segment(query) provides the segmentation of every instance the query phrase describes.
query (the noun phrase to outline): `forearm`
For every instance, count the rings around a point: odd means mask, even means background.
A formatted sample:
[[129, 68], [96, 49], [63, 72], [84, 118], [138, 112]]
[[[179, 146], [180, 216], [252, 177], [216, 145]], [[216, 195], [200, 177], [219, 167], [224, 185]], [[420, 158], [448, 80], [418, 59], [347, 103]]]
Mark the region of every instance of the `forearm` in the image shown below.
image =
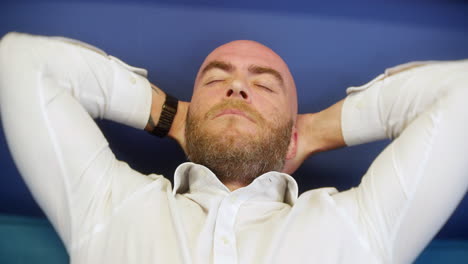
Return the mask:
[[342, 122], [342, 127], [344, 139], [347, 145], [355, 145], [385, 139], [396, 139], [412, 121], [451, 89], [455, 86], [466, 86], [465, 81], [451, 80], [447, 77], [461, 72], [466, 75], [467, 60], [464, 61], [457, 61], [418, 63], [408, 63], [389, 69], [367, 84], [360, 87], [352, 87], [347, 89], [348, 95], [343, 105]]
[[[7, 65], [14, 65], [19, 64], [20, 68], [29, 68], [51, 82], [62, 82], [63, 92], [69, 93], [81, 104], [92, 118], [104, 118], [138, 128], [143, 129], [146, 124], [149, 115], [151, 103], [151, 89], [148, 81], [141, 74], [144, 70], [131, 67], [99, 50], [84, 43], [69, 39], [39, 36], [17, 33], [10, 33], [2, 39], [4, 54], [3, 59]], [[14, 93], [16, 79], [11, 76], [12, 82], [6, 83], [3, 89], [12, 90]], [[28, 58], [19, 61], [20, 53], [30, 54]]]
[[303, 114], [298, 116], [297, 125], [297, 132], [299, 136], [298, 141], [298, 155], [300, 159], [309, 157], [309, 156], [317, 153], [342, 147], [346, 145], [343, 138], [341, 123], [342, 110], [344, 99], [317, 113]]
[[306, 142], [302, 142], [308, 146], [308, 155], [312, 155], [321, 152], [346, 146], [342, 134], [341, 117], [342, 119], [342, 108], [344, 101], [344, 99], [317, 113], [302, 115], [299, 117], [307, 120], [302, 123], [308, 124], [303, 128], [298, 129], [304, 129], [304, 132], [298, 131], [307, 135]]
[[323, 111], [316, 113], [298, 115], [295, 128], [294, 145], [290, 150], [293, 150], [286, 159], [285, 165], [282, 171], [291, 174], [310, 156], [319, 152], [335, 149], [345, 146], [344, 140], [342, 135], [341, 122], [341, 116], [343, 101], [343, 99]]
[[145, 127], [144, 130], [150, 132], [157, 126], [158, 122], [166, 96], [164, 92], [156, 86], [153, 84], [151, 84], [152, 92], [151, 90], [151, 95], [152, 99], [150, 115], [148, 121], [148, 122]]

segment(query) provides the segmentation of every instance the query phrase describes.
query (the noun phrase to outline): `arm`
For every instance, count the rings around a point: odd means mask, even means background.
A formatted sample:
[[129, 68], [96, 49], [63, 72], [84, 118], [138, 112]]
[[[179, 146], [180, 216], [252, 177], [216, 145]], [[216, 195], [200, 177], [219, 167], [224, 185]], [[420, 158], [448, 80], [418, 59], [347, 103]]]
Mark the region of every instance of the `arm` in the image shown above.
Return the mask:
[[406, 64], [390, 69], [364, 86], [349, 88], [347, 98], [320, 112], [313, 114], [299, 115], [297, 120], [298, 142], [298, 153], [295, 159], [288, 161], [286, 169], [293, 171], [309, 156], [318, 152], [345, 146], [360, 144], [386, 138], [395, 139], [374, 161], [359, 186], [333, 196], [338, 206], [347, 211], [348, 219], [355, 223], [363, 238], [384, 263], [409, 263], [415, 259], [447, 220], [467, 191], [468, 185], [468, 163], [465, 153], [468, 148], [468, 141], [465, 140], [468, 121], [468, 111], [466, 111], [466, 98], [468, 98], [468, 60], [455, 62], [434, 63], [424, 66], [417, 63]]
[[466, 110], [466, 100], [468, 93], [468, 61], [434, 63], [423, 66], [405, 65], [389, 70], [368, 84], [361, 87], [350, 87], [342, 111], [342, 133], [347, 145], [354, 145], [385, 138], [394, 140], [374, 161], [358, 187], [335, 195], [336, 204], [345, 210], [373, 251], [381, 258], [383, 263], [409, 263], [414, 260], [435, 235], [449, 217], [465, 194], [468, 186], [468, 160], [464, 154], [468, 148], [466, 137], [468, 114]]
[[106, 140], [91, 118], [105, 118], [140, 129], [146, 127], [152, 102], [150, 85], [144, 76], [144, 70], [131, 67], [97, 49], [75, 41], [14, 33], [9, 33], [0, 42], [0, 111], [6, 138], [15, 163], [31, 192], [54, 226], [68, 250], [78, 241], [98, 224], [106, 221], [116, 207], [127, 197], [153, 180], [131, 169], [126, 163], [116, 160]]

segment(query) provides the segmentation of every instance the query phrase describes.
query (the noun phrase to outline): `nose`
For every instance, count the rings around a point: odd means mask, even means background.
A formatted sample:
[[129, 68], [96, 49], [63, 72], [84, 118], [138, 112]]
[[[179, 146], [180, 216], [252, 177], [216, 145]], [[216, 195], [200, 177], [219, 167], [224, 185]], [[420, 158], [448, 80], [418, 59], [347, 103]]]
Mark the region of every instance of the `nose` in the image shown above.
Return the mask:
[[234, 80], [228, 88], [226, 92], [226, 97], [231, 98], [237, 98], [235, 97], [241, 98], [248, 101], [250, 100], [249, 93], [249, 92], [246, 86], [242, 81], [238, 80]]

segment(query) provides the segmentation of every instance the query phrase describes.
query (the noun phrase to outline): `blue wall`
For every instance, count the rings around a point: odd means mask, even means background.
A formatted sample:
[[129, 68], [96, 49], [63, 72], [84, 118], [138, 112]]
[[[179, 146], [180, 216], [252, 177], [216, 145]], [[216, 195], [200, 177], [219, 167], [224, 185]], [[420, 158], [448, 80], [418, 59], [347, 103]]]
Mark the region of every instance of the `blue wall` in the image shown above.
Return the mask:
[[[326, 2], [300, 1], [296, 3], [289, 1], [230, 1], [226, 3], [205, 0], [195, 4], [190, 0], [130, 1], [76, 1], [37, 3], [33, 1], [21, 1], [0, 4], [0, 36], [11, 30], [48, 35], [60, 35], [79, 39], [99, 47], [130, 64], [148, 69], [150, 81], [184, 100], [189, 100], [195, 74], [204, 57], [216, 46], [234, 39], [254, 39], [272, 47], [288, 62], [298, 87], [300, 112], [311, 112], [318, 111], [344, 97], [346, 87], [365, 83], [388, 67], [413, 60], [444, 60], [468, 58], [468, 4], [464, 1], [358, 1], [351, 3], [343, 0]], [[388, 142], [379, 142], [316, 155], [308, 160], [294, 176], [298, 181], [301, 192], [318, 187], [335, 186], [341, 191], [356, 185], [374, 158]], [[117, 157], [128, 162], [132, 167], [146, 173], [162, 173], [171, 180], [175, 167], [185, 160], [183, 153], [173, 142], [154, 138], [143, 132], [106, 121], [98, 121]], [[2, 129], [0, 132], [0, 212], [30, 215], [42, 215], [23, 183], [8, 152]], [[459, 238], [468, 239], [468, 199], [465, 198], [457, 210], [439, 234], [438, 238]]]

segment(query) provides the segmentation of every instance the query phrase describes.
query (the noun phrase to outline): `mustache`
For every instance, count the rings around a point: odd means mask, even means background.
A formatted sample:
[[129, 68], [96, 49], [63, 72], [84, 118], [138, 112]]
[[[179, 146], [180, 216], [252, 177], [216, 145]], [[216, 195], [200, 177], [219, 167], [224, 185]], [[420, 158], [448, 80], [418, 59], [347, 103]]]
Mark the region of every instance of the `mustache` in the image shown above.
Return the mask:
[[248, 104], [240, 100], [225, 100], [211, 108], [205, 115], [205, 119], [206, 119], [210, 120], [223, 111], [227, 109], [234, 109], [239, 110], [243, 112], [258, 123], [263, 123], [266, 121], [265, 120], [261, 114], [256, 110]]

